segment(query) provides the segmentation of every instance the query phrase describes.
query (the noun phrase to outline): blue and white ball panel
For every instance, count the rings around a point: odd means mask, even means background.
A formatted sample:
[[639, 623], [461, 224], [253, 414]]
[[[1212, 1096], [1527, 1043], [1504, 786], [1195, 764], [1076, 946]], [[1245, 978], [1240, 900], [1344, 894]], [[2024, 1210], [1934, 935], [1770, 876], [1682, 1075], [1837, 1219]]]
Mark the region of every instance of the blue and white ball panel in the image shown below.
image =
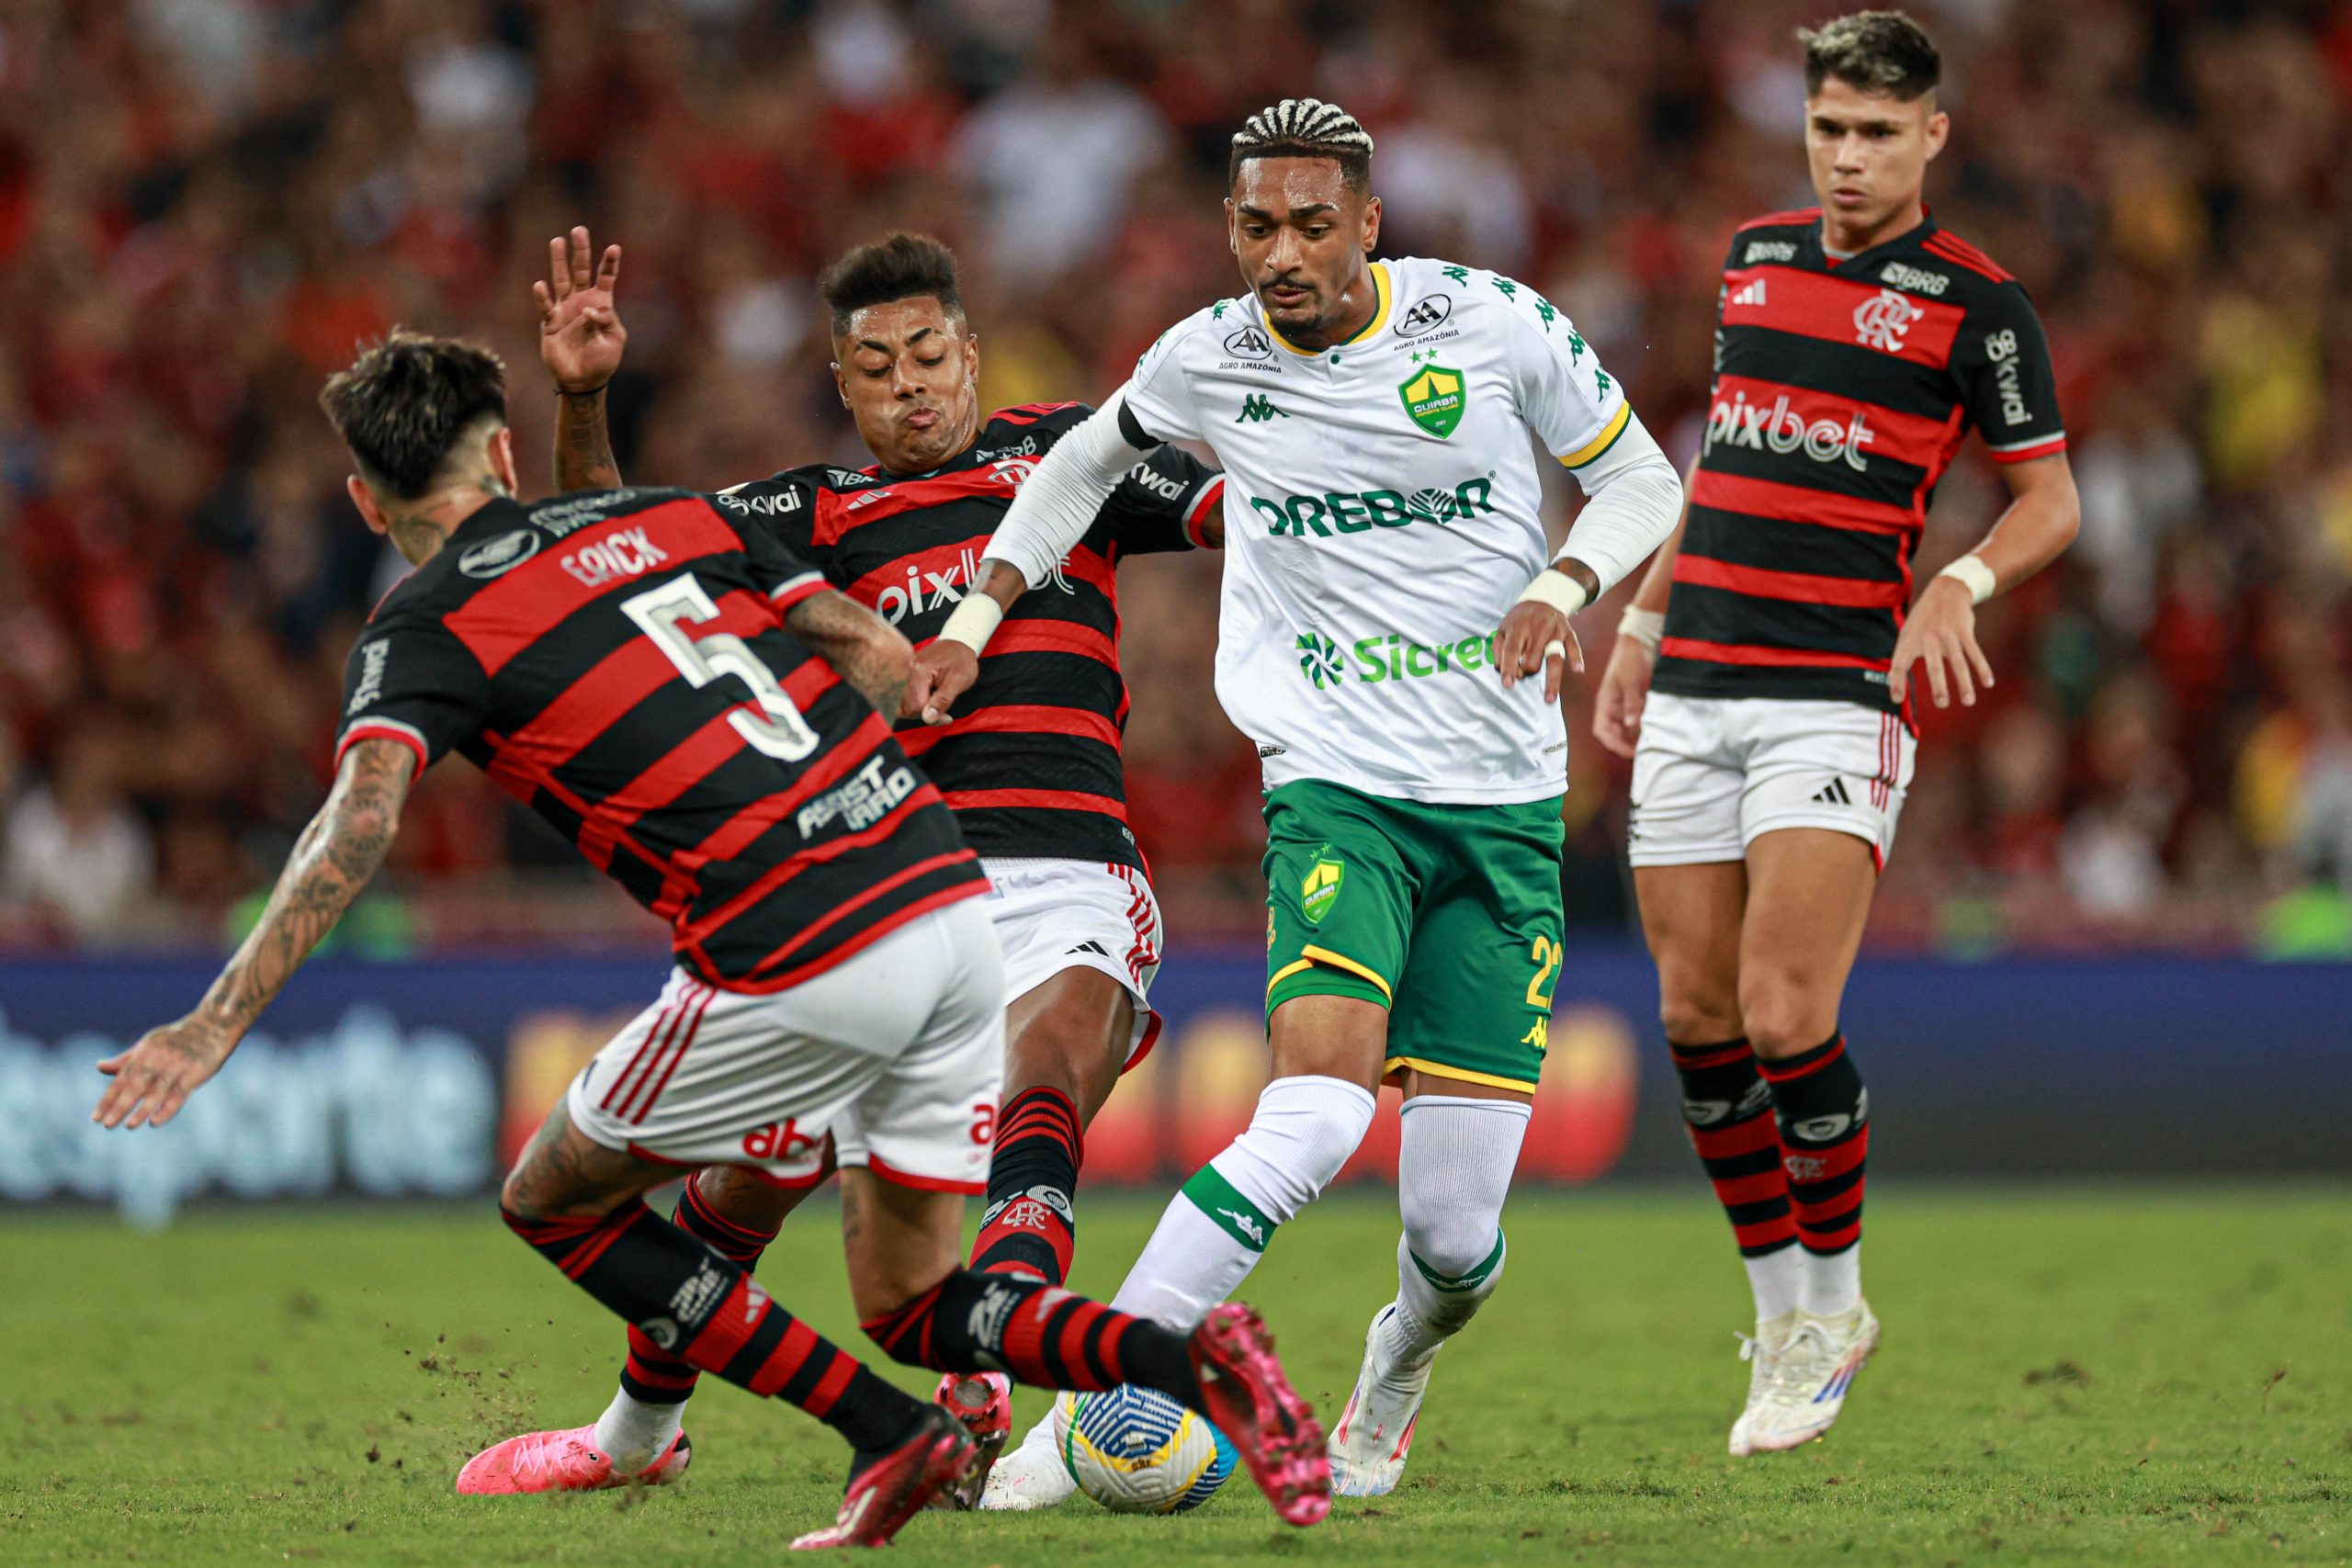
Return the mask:
[[1130, 1513], [1174, 1513], [1194, 1508], [1213, 1496], [1235, 1470], [1238, 1456], [1227, 1438], [1210, 1423], [1168, 1395], [1132, 1384], [1103, 1393], [1076, 1395], [1062, 1450], [1066, 1467], [1080, 1490], [1112, 1511]]

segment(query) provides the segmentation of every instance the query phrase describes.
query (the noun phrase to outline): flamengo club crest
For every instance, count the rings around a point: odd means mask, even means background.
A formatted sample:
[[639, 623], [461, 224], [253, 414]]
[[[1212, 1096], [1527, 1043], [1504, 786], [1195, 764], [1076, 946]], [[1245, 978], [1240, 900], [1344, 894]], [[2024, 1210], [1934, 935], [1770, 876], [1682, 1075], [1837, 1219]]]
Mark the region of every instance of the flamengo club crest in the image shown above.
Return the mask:
[[1910, 326], [1926, 314], [1926, 310], [1900, 292], [1888, 288], [1858, 307], [1852, 315], [1860, 344], [1883, 353], [1899, 354], [1904, 346], [1904, 337]]
[[1462, 373], [1434, 363], [1434, 352], [1413, 355], [1416, 367], [1397, 389], [1407, 412], [1416, 424], [1440, 439], [1448, 437], [1459, 424], [1465, 408], [1464, 381]]

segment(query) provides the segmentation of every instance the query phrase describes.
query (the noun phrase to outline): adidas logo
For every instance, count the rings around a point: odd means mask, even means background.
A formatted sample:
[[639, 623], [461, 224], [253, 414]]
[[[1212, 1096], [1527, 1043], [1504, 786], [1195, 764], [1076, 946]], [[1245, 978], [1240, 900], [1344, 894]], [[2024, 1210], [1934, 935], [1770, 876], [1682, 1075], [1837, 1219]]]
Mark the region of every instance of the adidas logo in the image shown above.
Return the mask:
[[1844, 806], [1851, 806], [1853, 802], [1841, 777], [1834, 777], [1829, 783], [1810, 797], [1814, 803]]
[[1099, 941], [1090, 939], [1080, 943], [1068, 950], [1065, 955], [1075, 954], [1084, 953], [1104, 957], [1110, 956], [1106, 950]]
[[1766, 278], [1758, 277], [1731, 296], [1728, 302], [1733, 305], [1742, 305], [1762, 307], [1767, 304]]

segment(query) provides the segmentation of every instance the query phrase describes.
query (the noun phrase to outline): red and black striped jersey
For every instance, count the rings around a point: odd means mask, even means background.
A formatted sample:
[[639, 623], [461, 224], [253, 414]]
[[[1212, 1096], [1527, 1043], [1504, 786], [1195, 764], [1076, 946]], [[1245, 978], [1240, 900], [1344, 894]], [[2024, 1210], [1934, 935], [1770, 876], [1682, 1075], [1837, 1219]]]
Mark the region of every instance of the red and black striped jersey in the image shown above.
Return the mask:
[[361, 738], [390, 738], [414, 750], [420, 770], [454, 749], [565, 835], [587, 860], [671, 925], [678, 962], [716, 987], [737, 991], [777, 990], [815, 976], [915, 915], [986, 890], [986, 880], [938, 793], [910, 763], [873, 706], [786, 628], [786, 613], [826, 586], [820, 573], [770, 536], [684, 491], [635, 488], [571, 495], [528, 507], [503, 499], [481, 508], [378, 605], [350, 656], [337, 756]]
[[2018, 462], [2058, 453], [2066, 446], [2045, 333], [2022, 287], [1982, 253], [1926, 220], [1903, 235], [1850, 258], [1825, 254], [1818, 209], [1758, 218], [1735, 234], [1724, 276], [1711, 403], [1653, 687], [1678, 694], [1847, 700], [1890, 710], [1887, 672], [1911, 593], [1910, 560], [1933, 492], [1971, 426], [1981, 431], [1996, 461]]
[[[1115, 565], [1125, 555], [1194, 547], [1222, 502], [1223, 476], [1177, 448], [1164, 447], [1137, 462], [1106, 501], [1091, 529], [1049, 581], [1024, 593], [995, 633], [951, 725], [931, 728], [913, 719], [899, 725], [899, 740], [939, 787], [974, 848], [985, 856], [1069, 859], [1144, 865], [1126, 819], [1120, 743], [1129, 701], [1119, 666]], [[971, 447], [939, 469], [915, 476], [811, 465], [738, 486], [709, 498], [733, 518], [764, 521], [792, 551], [816, 563], [836, 588], [876, 611], [921, 647], [933, 639], [966, 591], [1014, 493], [1046, 451], [1092, 411], [1080, 403], [1006, 408], [985, 419]]]

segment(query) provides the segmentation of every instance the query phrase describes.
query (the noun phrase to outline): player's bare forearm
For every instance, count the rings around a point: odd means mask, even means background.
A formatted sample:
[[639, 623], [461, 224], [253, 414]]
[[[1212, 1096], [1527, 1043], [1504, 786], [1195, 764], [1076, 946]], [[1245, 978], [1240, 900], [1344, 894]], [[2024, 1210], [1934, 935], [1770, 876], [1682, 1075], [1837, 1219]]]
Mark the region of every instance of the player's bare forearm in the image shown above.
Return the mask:
[[1030, 586], [1018, 568], [1006, 561], [990, 558], [982, 560], [978, 575], [979, 591], [994, 600], [1001, 609], [1009, 611]]
[[298, 841], [261, 918], [209, 991], [197, 1012], [209, 1022], [240, 1036], [275, 998], [382, 863], [395, 837], [415, 764], [414, 753], [406, 745], [389, 739], [361, 739], [348, 750], [332, 794]]
[[1993, 572], [1998, 587], [2005, 591], [2029, 579], [2055, 560], [2072, 543], [2079, 529], [2081, 505], [2067, 457], [2063, 453], [2009, 466], [2003, 470], [2014, 499], [1973, 553]]
[[130, 1049], [96, 1065], [112, 1080], [92, 1115], [104, 1127], [161, 1125], [171, 1119], [192, 1092], [213, 1075], [383, 862], [394, 836], [412, 776], [413, 754], [406, 746], [389, 739], [360, 740], [346, 753], [330, 798], [302, 834], [260, 919], [193, 1012], [148, 1032]]
[[900, 634], [873, 612], [830, 589], [811, 595], [786, 612], [786, 626], [887, 718], [899, 716], [914, 659], [911, 647]]
[[559, 491], [616, 489], [623, 482], [610, 443], [605, 391], [602, 388], [587, 393], [560, 392], [554, 446], [556, 483]]

